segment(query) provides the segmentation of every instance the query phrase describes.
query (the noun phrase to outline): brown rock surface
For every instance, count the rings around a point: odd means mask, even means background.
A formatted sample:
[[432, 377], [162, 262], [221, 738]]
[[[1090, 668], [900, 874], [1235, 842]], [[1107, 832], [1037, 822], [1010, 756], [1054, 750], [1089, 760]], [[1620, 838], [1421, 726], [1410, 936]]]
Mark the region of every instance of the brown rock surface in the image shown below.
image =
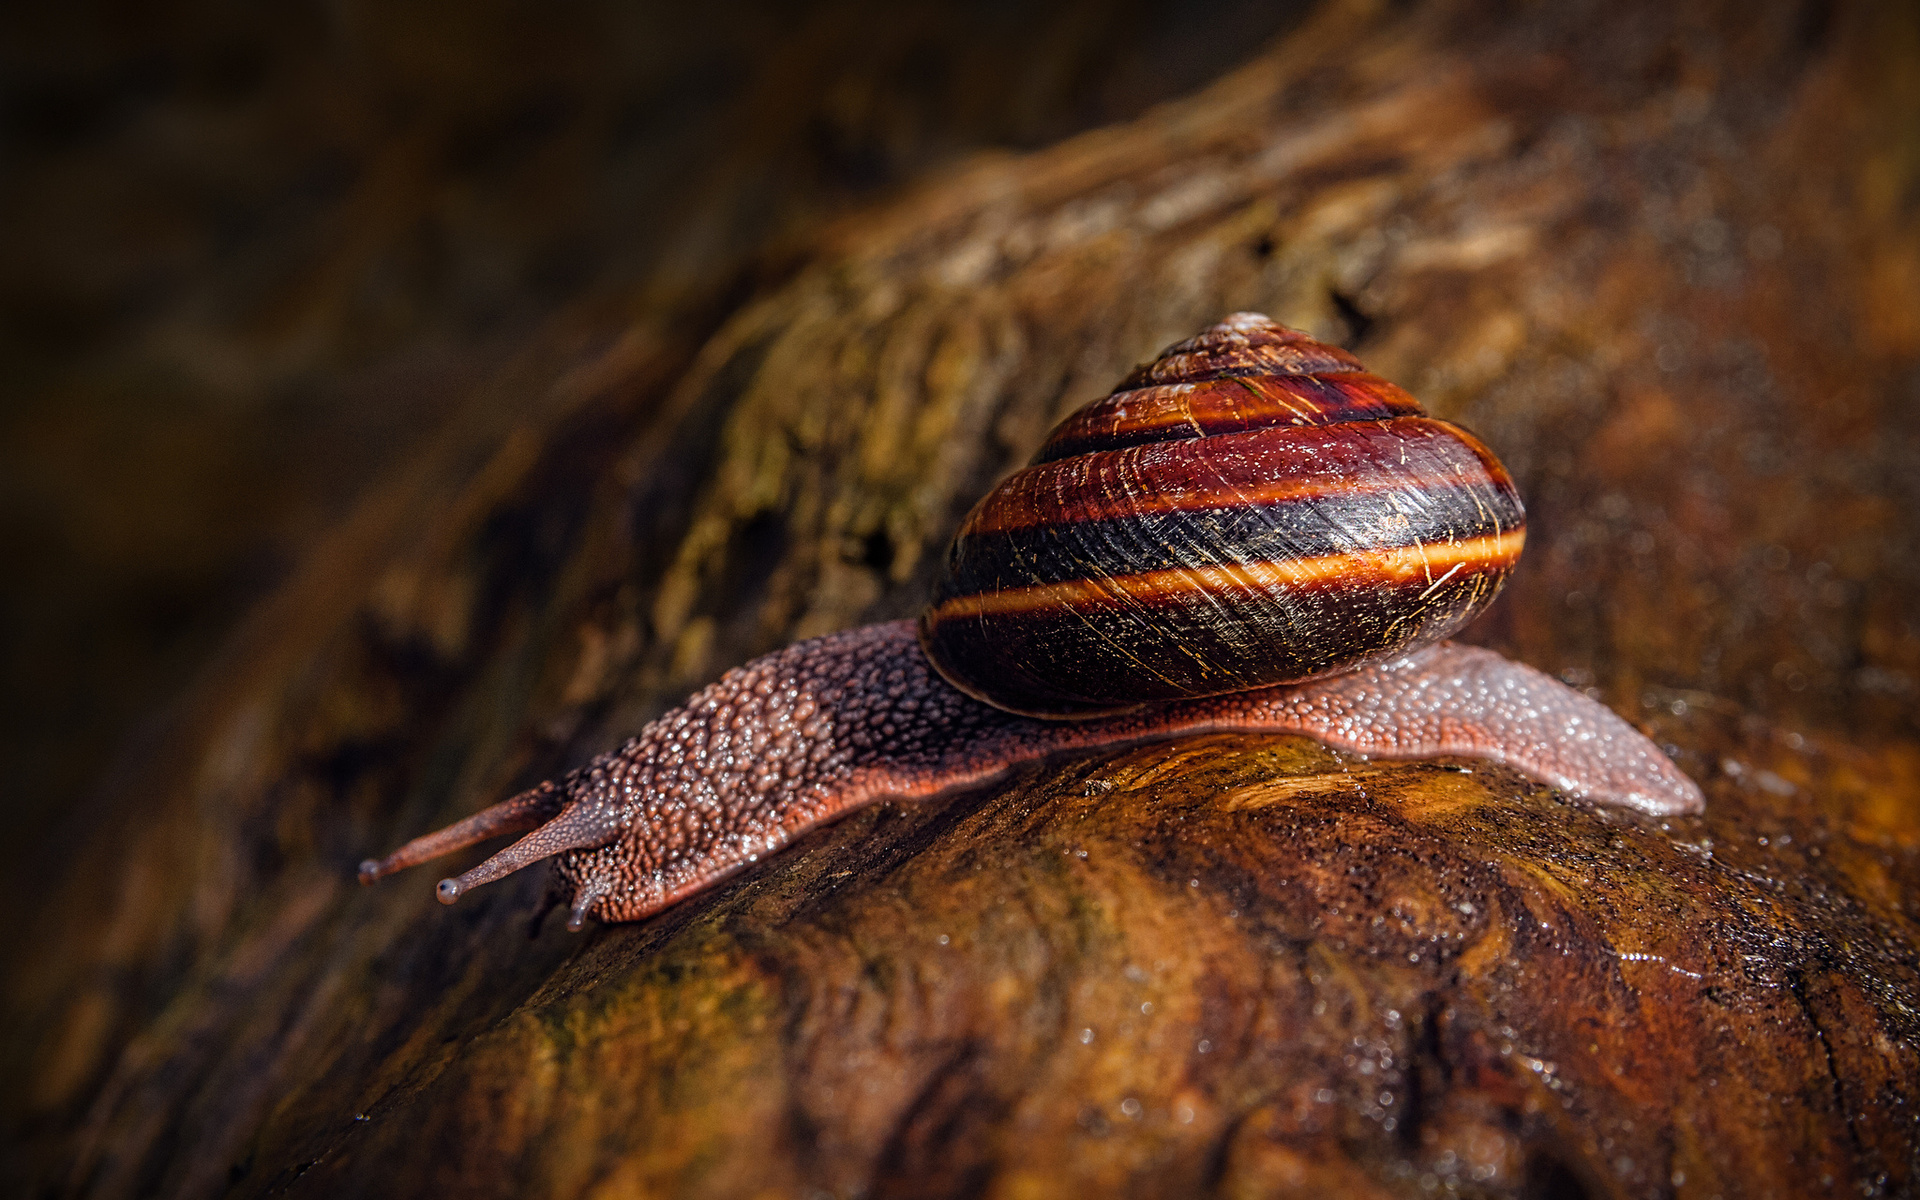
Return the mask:
[[[1920, 878], [1920, 522], [1920, 221], [1920, 26], [1899, 7], [1644, 6], [1627, 16], [1332, 5], [1220, 83], [1132, 122], [952, 173], [829, 229], [689, 355], [665, 320], [577, 317], [475, 397], [435, 448], [375, 490], [246, 626], [167, 726], [55, 850], [58, 880], [22, 904], [7, 961], [7, 1128], [23, 1186], [47, 1194], [849, 1194], [1858, 1195], [1920, 1188], [1920, 935], [1911, 912]], [[1705, 817], [1657, 823], [1572, 806], [1513, 774], [1473, 764], [1362, 765], [1292, 739], [1212, 737], [1054, 763], [979, 793], [867, 810], [652, 923], [524, 938], [542, 883], [528, 874], [440, 911], [425, 877], [355, 889], [356, 860], [606, 747], [726, 665], [799, 636], [911, 611], [953, 520], [1058, 417], [1166, 343], [1233, 309], [1259, 309], [1343, 343], [1501, 451], [1531, 505], [1531, 552], [1480, 639], [1597, 692], [1666, 742], [1709, 795]]]

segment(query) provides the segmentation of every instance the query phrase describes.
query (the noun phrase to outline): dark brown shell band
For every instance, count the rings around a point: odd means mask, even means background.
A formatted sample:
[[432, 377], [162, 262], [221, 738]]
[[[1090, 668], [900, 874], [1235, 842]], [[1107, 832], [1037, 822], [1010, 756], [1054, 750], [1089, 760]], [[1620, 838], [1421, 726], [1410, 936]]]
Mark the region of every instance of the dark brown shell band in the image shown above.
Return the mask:
[[1040, 464], [1090, 452], [1162, 441], [1192, 439], [1272, 427], [1320, 426], [1419, 415], [1424, 411], [1408, 393], [1375, 375], [1358, 372], [1331, 376], [1263, 376], [1230, 378], [1192, 384], [1159, 385], [1115, 393], [1078, 411], [1055, 429], [1033, 461]]

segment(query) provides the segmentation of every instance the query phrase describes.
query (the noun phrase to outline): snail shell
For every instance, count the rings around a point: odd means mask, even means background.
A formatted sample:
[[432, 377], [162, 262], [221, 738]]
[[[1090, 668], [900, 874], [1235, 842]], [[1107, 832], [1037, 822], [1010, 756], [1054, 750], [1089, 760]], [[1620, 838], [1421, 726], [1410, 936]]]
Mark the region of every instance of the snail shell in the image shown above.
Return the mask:
[[942, 676], [963, 692], [1010, 711], [1043, 716], [1076, 716], [1318, 678], [1390, 658], [1449, 636], [1484, 610], [1504, 583], [1525, 543], [1525, 512], [1511, 478], [1493, 454], [1468, 431], [1428, 416], [1407, 392], [1367, 371], [1353, 356], [1254, 313], [1238, 313], [1168, 351], [1056, 427], [1029, 466], [1007, 479], [971, 511], [954, 540], [919, 631], [923, 648]]

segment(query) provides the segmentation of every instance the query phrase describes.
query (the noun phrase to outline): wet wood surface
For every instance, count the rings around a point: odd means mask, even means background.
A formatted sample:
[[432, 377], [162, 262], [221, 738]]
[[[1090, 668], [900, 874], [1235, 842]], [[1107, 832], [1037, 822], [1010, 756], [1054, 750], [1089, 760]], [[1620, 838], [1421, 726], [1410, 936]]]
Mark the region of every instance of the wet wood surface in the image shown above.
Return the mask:
[[[441, 440], [374, 491], [250, 620], [153, 742], [49, 852], [52, 879], [20, 904], [7, 959], [7, 1125], [23, 1186], [38, 1194], [961, 1195], [1898, 1195], [1920, 1186], [1920, 933], [1911, 914], [1920, 882], [1920, 522], [1920, 223], [1915, 20], [1893, 6], [1644, 8], [1632, 22], [1329, 5], [1212, 86], [1141, 117], [1027, 154], [980, 159], [824, 229], [692, 346], [670, 321], [577, 316], [477, 395]], [[1235, 309], [1255, 309], [1337, 341], [1499, 450], [1529, 503], [1531, 546], [1507, 595], [1472, 636], [1588, 689], [1646, 728], [1708, 792], [1704, 817], [1658, 821], [1595, 811], [1481, 763], [1365, 764], [1290, 738], [1210, 737], [1054, 762], [969, 794], [869, 808], [650, 923], [526, 936], [544, 884], [529, 872], [441, 910], [425, 877], [354, 886], [356, 861], [603, 750], [725, 667], [799, 637], [912, 612], [954, 521], [1061, 416], [1166, 344]]]

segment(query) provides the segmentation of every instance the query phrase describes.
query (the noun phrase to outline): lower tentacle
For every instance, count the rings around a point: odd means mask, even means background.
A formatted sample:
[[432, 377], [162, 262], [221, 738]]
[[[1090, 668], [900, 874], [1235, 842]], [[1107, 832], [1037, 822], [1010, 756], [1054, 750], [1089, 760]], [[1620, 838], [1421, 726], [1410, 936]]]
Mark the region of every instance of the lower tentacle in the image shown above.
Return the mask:
[[584, 927], [587, 916], [606, 892], [605, 886], [598, 883], [582, 887], [576, 895], [570, 907], [567, 928], [573, 932], [580, 932]]

